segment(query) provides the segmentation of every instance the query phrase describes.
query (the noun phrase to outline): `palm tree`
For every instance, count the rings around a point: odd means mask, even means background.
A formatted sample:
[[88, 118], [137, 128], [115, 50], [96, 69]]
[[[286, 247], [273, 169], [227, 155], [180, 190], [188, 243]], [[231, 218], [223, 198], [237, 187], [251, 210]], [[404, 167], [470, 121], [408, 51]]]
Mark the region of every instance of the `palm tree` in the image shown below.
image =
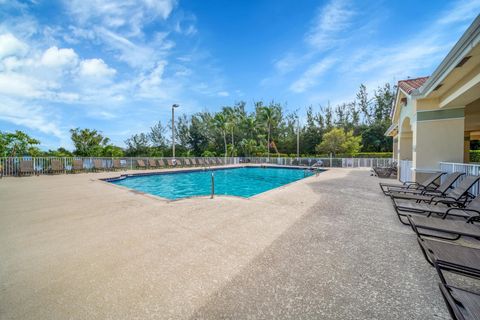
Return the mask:
[[228, 128], [228, 123], [227, 119], [223, 113], [216, 113], [213, 119], [213, 123], [215, 127], [216, 128], [221, 132], [223, 136], [225, 152], [224, 156], [226, 160], [227, 154], [227, 143], [226, 136]]
[[246, 156], [252, 156], [252, 154], [257, 148], [257, 142], [253, 139], [243, 139], [240, 144], [241, 144], [242, 148], [243, 149]]
[[237, 124], [237, 116], [234, 109], [230, 107], [225, 107], [223, 110], [227, 123], [227, 128], [230, 132], [231, 136], [232, 151], [233, 150], [235, 149], [234, 136], [234, 131]]
[[257, 137], [256, 134], [258, 125], [254, 116], [243, 116], [241, 119], [241, 126], [244, 133], [247, 137], [251, 139], [255, 139]]
[[274, 126], [276, 123], [279, 117], [278, 107], [274, 106], [275, 105], [271, 105], [269, 106], [265, 106], [260, 109], [262, 119], [267, 128], [267, 156], [269, 160], [269, 156], [270, 144], [271, 131]]

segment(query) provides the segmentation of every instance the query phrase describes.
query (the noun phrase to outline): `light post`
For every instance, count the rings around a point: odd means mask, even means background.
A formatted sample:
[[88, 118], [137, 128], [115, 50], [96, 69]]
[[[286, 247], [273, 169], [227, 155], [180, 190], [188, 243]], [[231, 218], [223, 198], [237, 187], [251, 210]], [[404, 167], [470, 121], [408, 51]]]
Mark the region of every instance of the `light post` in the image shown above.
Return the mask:
[[300, 157], [299, 154], [299, 150], [300, 134], [300, 123], [299, 119], [298, 112], [300, 108], [297, 108], [295, 111], [295, 112], [297, 119], [297, 161], [298, 161]]
[[175, 108], [177, 108], [180, 106], [177, 104], [173, 104], [172, 107], [172, 156], [174, 160], [175, 158], [175, 131], [174, 116], [174, 112]]
[[299, 149], [300, 133], [300, 126], [299, 119], [297, 116], [297, 161], [299, 158]]

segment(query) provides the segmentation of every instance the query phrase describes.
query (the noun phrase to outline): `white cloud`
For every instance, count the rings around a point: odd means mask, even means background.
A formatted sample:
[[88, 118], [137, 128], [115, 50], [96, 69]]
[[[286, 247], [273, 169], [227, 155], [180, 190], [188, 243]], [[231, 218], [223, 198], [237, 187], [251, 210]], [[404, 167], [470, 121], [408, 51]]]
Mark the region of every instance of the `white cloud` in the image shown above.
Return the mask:
[[296, 93], [301, 93], [305, 91], [315, 85], [320, 77], [334, 65], [338, 61], [333, 58], [326, 58], [316, 63], [310, 67], [305, 71], [303, 75], [290, 86], [290, 90]]
[[293, 70], [301, 63], [301, 59], [300, 59], [296, 56], [290, 53], [288, 54], [282, 58], [274, 62], [274, 66], [279, 73], [281, 74], [285, 74]]
[[66, 49], [59, 49], [55, 46], [46, 50], [43, 54], [41, 58], [41, 63], [48, 67], [60, 68], [61, 67], [74, 67], [78, 62], [78, 57], [74, 50], [70, 48]]
[[91, 0], [87, 1], [81, 0], [67, 0], [65, 3], [71, 15], [76, 18], [79, 25], [87, 25], [85, 26], [98, 25], [113, 30], [122, 29], [130, 35], [134, 36], [142, 33], [142, 29], [144, 25], [158, 19], [167, 19], [176, 5], [176, 1], [172, 0], [143, 0], [139, 1], [131, 0], [119, 0], [112, 2], [108, 2], [101, 0]]
[[327, 49], [334, 45], [338, 40], [338, 34], [348, 28], [351, 24], [351, 19], [355, 16], [355, 12], [352, 8], [351, 9], [347, 0], [332, 0], [318, 12], [315, 19], [312, 27], [306, 36], [306, 41], [312, 46], [318, 49]]
[[169, 96], [170, 92], [167, 88], [167, 84], [164, 78], [165, 69], [167, 65], [167, 61], [163, 60], [158, 62], [155, 68], [152, 69], [149, 73], [140, 75], [136, 81], [138, 82], [138, 96], [144, 98], [157, 98], [164, 99]]
[[62, 139], [63, 134], [53, 116], [44, 108], [38, 105], [21, 103], [19, 101], [0, 96], [0, 120], [10, 122], [14, 124], [19, 125], [48, 134], [51, 134]]
[[223, 97], [228, 97], [230, 95], [228, 91], [219, 91], [217, 94], [218, 96]]
[[80, 69], [79, 73], [81, 76], [88, 77], [103, 78], [107, 78], [116, 75], [116, 70], [110, 67], [101, 59], [85, 59], [80, 64]]
[[125, 62], [133, 68], [147, 70], [154, 66], [155, 62], [156, 61], [164, 57], [168, 51], [172, 48], [174, 44], [166, 39], [166, 35], [162, 33], [158, 33], [154, 40], [147, 45], [135, 44], [127, 38], [103, 28], [97, 28], [96, 31], [98, 36], [111, 48], [117, 53], [115, 57], [121, 61]]
[[28, 45], [18, 39], [10, 33], [0, 34], [0, 59], [10, 56], [22, 56], [26, 54], [28, 50]]
[[45, 90], [47, 90], [48, 86], [46, 82], [40, 80], [30, 76], [22, 74], [8, 72], [10, 73], [0, 73], [0, 93], [11, 96], [29, 98], [38, 98], [45, 94]]
[[470, 0], [468, 1], [461, 1], [457, 2], [453, 8], [446, 14], [440, 19], [438, 21], [439, 24], [449, 24], [461, 22], [469, 21], [473, 19], [477, 16], [480, 11], [480, 0]]

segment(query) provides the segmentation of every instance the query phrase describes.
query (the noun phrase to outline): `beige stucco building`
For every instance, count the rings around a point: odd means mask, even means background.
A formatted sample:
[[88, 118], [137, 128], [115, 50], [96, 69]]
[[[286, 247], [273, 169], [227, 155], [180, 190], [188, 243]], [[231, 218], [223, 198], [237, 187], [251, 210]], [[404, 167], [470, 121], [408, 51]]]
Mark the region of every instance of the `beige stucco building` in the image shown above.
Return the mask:
[[399, 81], [392, 116], [392, 125], [385, 134], [393, 137], [393, 146], [394, 158], [398, 160], [399, 166], [399, 176], [401, 180], [413, 179], [418, 180], [426, 173], [440, 170], [442, 162], [455, 163], [469, 163], [470, 140], [480, 140], [480, 16], [478, 16], [430, 77], [424, 77]]

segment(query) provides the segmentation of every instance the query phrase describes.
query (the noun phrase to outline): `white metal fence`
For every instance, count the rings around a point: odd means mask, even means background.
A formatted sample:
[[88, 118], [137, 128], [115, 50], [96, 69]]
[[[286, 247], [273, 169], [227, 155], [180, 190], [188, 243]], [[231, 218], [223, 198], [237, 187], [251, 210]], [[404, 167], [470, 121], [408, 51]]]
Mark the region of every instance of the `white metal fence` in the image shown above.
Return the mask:
[[[480, 165], [476, 164], [455, 163], [445, 162], [440, 162], [440, 170], [447, 173], [460, 172], [465, 173], [465, 175], [473, 175], [477, 176], [480, 175]], [[470, 194], [471, 192], [475, 196], [479, 194], [480, 190], [479, 189], [479, 185], [477, 182], [470, 190]], [[459, 179], [454, 186], [458, 185], [458, 183], [462, 180], [460, 179]], [[444, 179], [445, 176], [441, 177]]]
[[349, 167], [354, 168], [387, 167], [393, 164], [394, 161], [390, 158], [298, 158], [276, 157], [272, 157], [268, 158], [264, 157], [250, 157], [246, 158], [241, 158], [246, 162], [257, 163], [259, 164], [264, 163], [280, 165], [303, 166], [309, 166], [338, 167], [345, 168]]
[[[0, 174], [3, 176], [19, 176], [23, 174], [34, 174], [38, 175], [54, 173], [69, 173], [74, 171], [74, 160], [80, 160], [81, 166], [80, 171], [117, 170], [127, 170], [153, 168], [150, 165], [150, 160], [156, 164], [155, 168], [166, 167], [172, 167], [172, 162], [173, 158], [163, 157], [123, 157], [119, 158], [101, 157], [0, 157]], [[256, 157], [175, 157], [175, 166], [186, 167], [191, 167], [195, 166], [204, 167], [218, 165], [248, 163], [261, 164], [271, 164], [291, 166], [308, 166], [331, 167], [356, 168], [370, 168], [375, 166], [384, 167], [392, 165], [393, 160], [389, 158], [312, 158]], [[139, 166], [136, 160], [143, 160], [145, 166]]]
[[[204, 167], [216, 165], [232, 164], [236, 164], [240, 163], [240, 158], [236, 157], [231, 157], [225, 158], [221, 157], [176, 157], [173, 163], [174, 158], [162, 157], [123, 157], [119, 158], [103, 157], [2, 157], [0, 160], [0, 174], [3, 176], [18, 176], [24, 174], [33, 174], [38, 175], [54, 173], [69, 173], [74, 171], [74, 161], [80, 160], [80, 168], [75, 171], [123, 170], [127, 170], [181, 166], [195, 166]], [[137, 160], [143, 161], [144, 166], [140, 166]]]
[[399, 175], [399, 179], [401, 182], [412, 181], [413, 181], [413, 173], [412, 171], [413, 161], [409, 160], [400, 160], [399, 163], [399, 171], [400, 169]]

